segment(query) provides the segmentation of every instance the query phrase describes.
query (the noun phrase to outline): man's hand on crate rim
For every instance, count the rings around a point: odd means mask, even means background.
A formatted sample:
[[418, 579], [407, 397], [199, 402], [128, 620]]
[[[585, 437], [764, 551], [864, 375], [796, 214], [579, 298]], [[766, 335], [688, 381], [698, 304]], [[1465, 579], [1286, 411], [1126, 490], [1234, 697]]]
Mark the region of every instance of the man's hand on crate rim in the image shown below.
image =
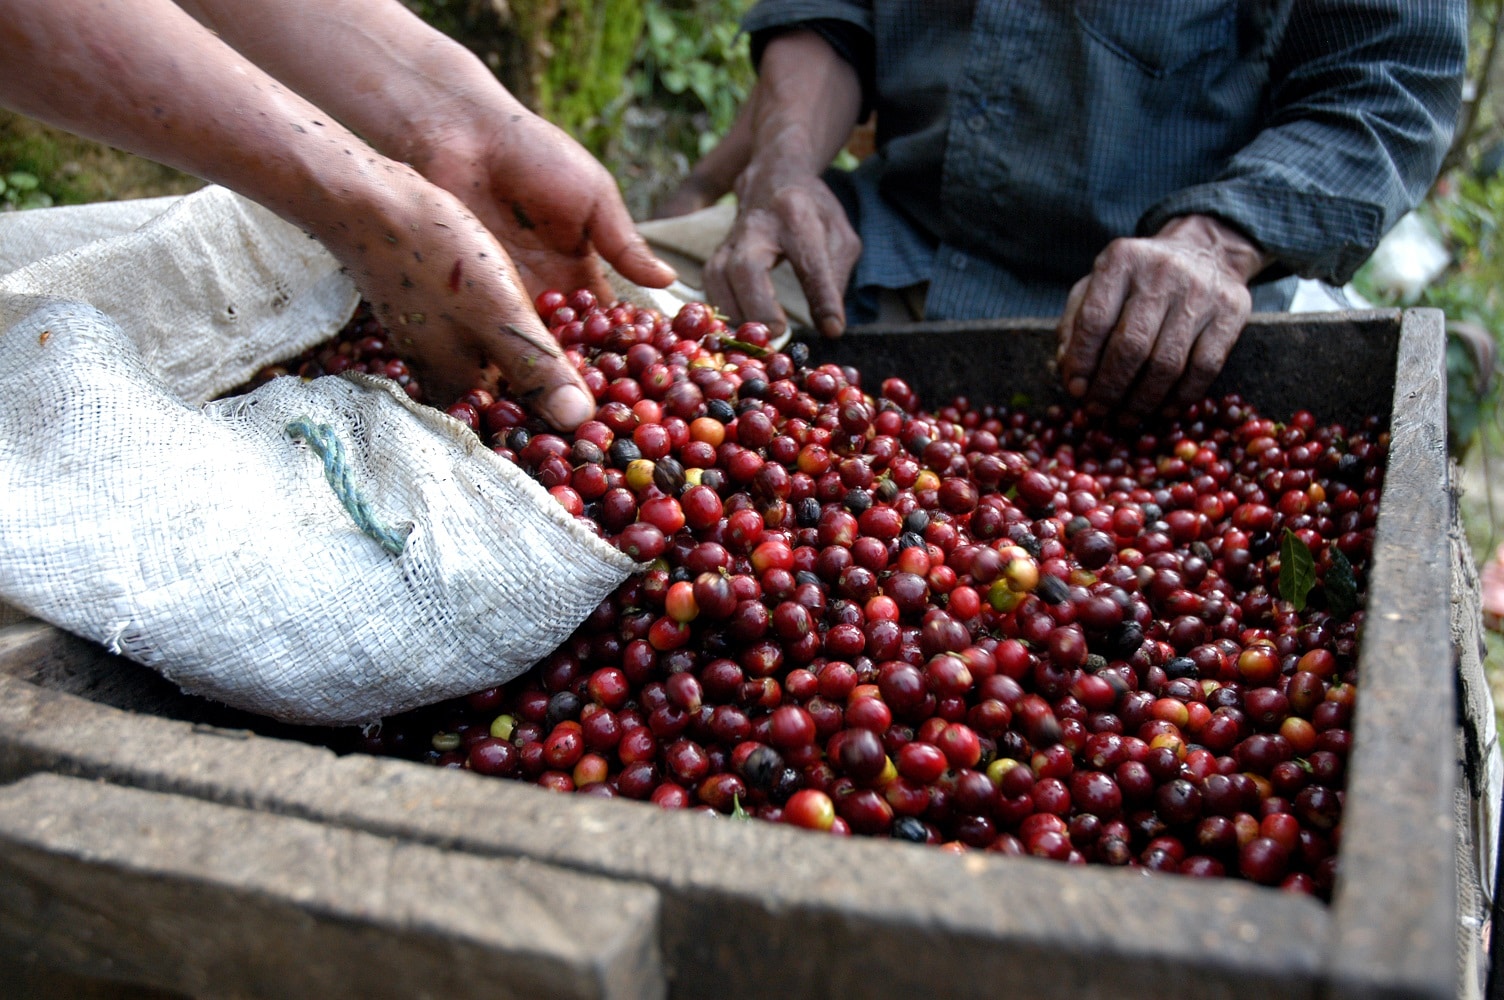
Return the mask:
[[1164, 405], [1174, 406], [1202, 397], [1220, 371], [1252, 311], [1248, 281], [1266, 267], [1270, 259], [1240, 232], [1213, 217], [1192, 215], [1173, 219], [1152, 237], [1115, 239], [1098, 257], [1092, 272], [1072, 287], [1059, 327], [1059, 369], [1068, 393], [1087, 402], [1140, 415]]

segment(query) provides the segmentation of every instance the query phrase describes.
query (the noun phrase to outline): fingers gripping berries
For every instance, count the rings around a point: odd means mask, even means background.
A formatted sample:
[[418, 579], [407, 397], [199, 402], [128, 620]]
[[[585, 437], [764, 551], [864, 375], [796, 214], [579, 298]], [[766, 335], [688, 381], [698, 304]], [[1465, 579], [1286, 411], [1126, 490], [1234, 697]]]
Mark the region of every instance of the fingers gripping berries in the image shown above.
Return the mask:
[[[899, 378], [870, 394], [854, 370], [812, 363], [803, 344], [773, 353], [756, 325], [734, 329], [696, 302], [670, 318], [637, 306], [548, 291], [535, 304], [596, 397], [597, 413], [571, 437], [555, 434], [505, 393], [468, 392], [448, 412], [545, 485], [577, 520], [645, 564], [544, 663], [502, 689], [391, 721], [362, 747], [577, 791], [757, 817], [806, 827], [1204, 876], [1223, 873], [1304, 892], [1330, 893], [1340, 829], [1362, 613], [1344, 593], [1361, 593], [1388, 439], [1376, 421], [1348, 429], [1298, 414], [1281, 428], [1238, 397], [1205, 400], [1128, 436], [1082, 412], [1052, 408], [1034, 415], [957, 400], [928, 413]], [[339, 339], [290, 366], [304, 376], [363, 366], [421, 393], [365, 313]], [[1280, 590], [1280, 555], [1286, 531], [1309, 550], [1315, 581], [1298, 611]]]

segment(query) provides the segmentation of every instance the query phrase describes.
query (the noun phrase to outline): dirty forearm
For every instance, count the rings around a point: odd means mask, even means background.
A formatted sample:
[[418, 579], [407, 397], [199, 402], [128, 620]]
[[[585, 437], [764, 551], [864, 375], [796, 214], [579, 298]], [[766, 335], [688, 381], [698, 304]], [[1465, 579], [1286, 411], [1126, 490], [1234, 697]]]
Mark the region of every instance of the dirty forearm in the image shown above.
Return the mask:
[[861, 107], [861, 87], [855, 70], [813, 31], [798, 31], [777, 37], [769, 43], [760, 62], [756, 104], [753, 110], [754, 164], [765, 158], [790, 162], [795, 168], [818, 174], [832, 162], [847, 140]]
[[341, 125], [234, 52], [169, 0], [20, 0], [0, 23], [0, 60], [8, 69], [0, 78], [0, 102], [24, 114], [175, 167], [229, 187], [321, 236], [328, 234], [353, 203], [368, 204], [384, 186], [383, 174], [403, 169], [381, 158]]
[[183, 0], [181, 5], [244, 56], [367, 139], [387, 156], [422, 167], [427, 150], [444, 141], [445, 130], [476, 114], [505, 114], [525, 111], [471, 52], [431, 27], [395, 0]]

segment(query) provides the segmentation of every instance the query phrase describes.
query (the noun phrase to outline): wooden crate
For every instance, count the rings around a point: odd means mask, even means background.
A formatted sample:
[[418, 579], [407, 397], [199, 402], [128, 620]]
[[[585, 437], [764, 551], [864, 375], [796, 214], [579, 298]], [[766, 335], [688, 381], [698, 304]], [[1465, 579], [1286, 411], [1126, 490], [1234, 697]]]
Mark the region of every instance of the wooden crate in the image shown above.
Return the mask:
[[[368, 962], [434, 961], [434, 948], [449, 940], [460, 967], [488, 973], [443, 979], [445, 996], [500, 995], [494, 970], [512, 970], [518, 983], [567, 982], [569, 995], [669, 995], [682, 998], [803, 997], [1317, 998], [1454, 997], [1473, 971], [1459, 976], [1456, 796], [1460, 795], [1449, 538], [1453, 517], [1445, 442], [1444, 337], [1440, 313], [1423, 310], [1254, 319], [1215, 391], [1237, 390], [1274, 417], [1304, 406], [1326, 419], [1352, 420], [1371, 412], [1391, 420], [1391, 452], [1375, 546], [1338, 884], [1331, 905], [1232, 880], [1197, 880], [978, 853], [961, 856], [893, 841], [829, 838], [779, 826], [668, 812], [641, 803], [557, 796], [531, 786], [359, 755], [337, 756], [290, 727], [278, 727], [180, 695], [149, 672], [38, 622], [0, 628], [0, 780], [17, 783], [0, 790], [0, 949], [50, 967], [191, 994], [310, 996], [373, 980], [350, 936], [373, 945]], [[1052, 330], [1028, 321], [868, 331], [816, 349], [821, 357], [859, 365], [868, 383], [899, 373], [935, 402], [954, 390], [979, 398], [1051, 400]], [[384, 895], [359, 893], [361, 879], [387, 879], [388, 872], [303, 863], [276, 850], [242, 851], [263, 823], [269, 843], [305, 853], [321, 832], [357, 860], [383, 856], [382, 845], [414, 850], [437, 875], [429, 892], [413, 877]], [[444, 902], [476, 879], [502, 893], [518, 892], [519, 863], [555, 922], [510, 934], [467, 933], [465, 915], [493, 920], [482, 901], [458, 911]], [[260, 934], [292, 913], [318, 933], [279, 936], [263, 953]], [[203, 932], [186, 943], [164, 906], [189, 907]], [[245, 852], [242, 866], [209, 863], [217, 845]], [[112, 843], [87, 835], [89, 818], [116, 833]], [[600, 920], [601, 906], [625, 908], [629, 919]], [[173, 892], [128, 891], [165, 883]]]

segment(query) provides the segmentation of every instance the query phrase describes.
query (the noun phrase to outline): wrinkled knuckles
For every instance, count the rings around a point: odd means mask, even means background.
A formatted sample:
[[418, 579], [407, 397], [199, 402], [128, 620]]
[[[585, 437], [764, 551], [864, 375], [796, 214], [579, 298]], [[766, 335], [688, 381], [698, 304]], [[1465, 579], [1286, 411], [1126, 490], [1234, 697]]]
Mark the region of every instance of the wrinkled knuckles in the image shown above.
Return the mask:
[[1157, 330], [1150, 329], [1139, 322], [1133, 322], [1123, 328], [1113, 340], [1109, 350], [1118, 357], [1130, 360], [1136, 364], [1142, 363], [1149, 355], [1156, 340]]
[[800, 214], [811, 215], [818, 214], [817, 198], [807, 182], [806, 184], [786, 184], [774, 192], [769, 202], [772, 209], [781, 216], [787, 216]]
[[739, 289], [754, 288], [758, 282], [768, 283], [767, 275], [772, 263], [767, 259], [769, 255], [761, 254], [756, 256], [744, 253], [736, 256], [729, 262], [726, 273], [733, 286]]
[[1182, 395], [1191, 398], [1198, 396], [1214, 381], [1221, 369], [1220, 363], [1211, 363], [1198, 357], [1193, 359], [1187, 368], [1184, 378], [1186, 389]]
[[1123, 238], [1111, 241], [1094, 260], [1093, 269], [1097, 275], [1103, 275], [1123, 269], [1130, 264], [1134, 255], [1131, 248], [1127, 245], [1129, 241]]
[[1189, 290], [1170, 308], [1170, 312], [1166, 317], [1166, 325], [1178, 325], [1195, 329], [1203, 325], [1215, 308], [1209, 295], [1203, 293], [1198, 285]]
[[1222, 285], [1217, 291], [1216, 298], [1218, 309], [1225, 313], [1235, 315], [1240, 319], [1245, 318], [1251, 311], [1251, 293], [1247, 286], [1240, 283], [1233, 283], [1229, 282]]
[[1161, 295], [1168, 293], [1184, 293], [1199, 283], [1193, 276], [1192, 270], [1187, 267], [1185, 262], [1173, 256], [1155, 255], [1146, 262], [1139, 272], [1139, 285], [1146, 290]]
[[1157, 354], [1149, 360], [1145, 370], [1144, 380], [1145, 384], [1163, 388], [1167, 388], [1179, 379], [1184, 369], [1184, 361], [1177, 357]]
[[843, 229], [839, 228], [835, 232], [835, 241], [837, 246], [832, 255], [843, 269], [848, 273], [860, 257], [863, 247], [861, 239], [848, 226]]
[[1107, 307], [1101, 303], [1089, 300], [1082, 305], [1077, 313], [1076, 326], [1087, 333], [1099, 334], [1110, 328], [1118, 317]]

